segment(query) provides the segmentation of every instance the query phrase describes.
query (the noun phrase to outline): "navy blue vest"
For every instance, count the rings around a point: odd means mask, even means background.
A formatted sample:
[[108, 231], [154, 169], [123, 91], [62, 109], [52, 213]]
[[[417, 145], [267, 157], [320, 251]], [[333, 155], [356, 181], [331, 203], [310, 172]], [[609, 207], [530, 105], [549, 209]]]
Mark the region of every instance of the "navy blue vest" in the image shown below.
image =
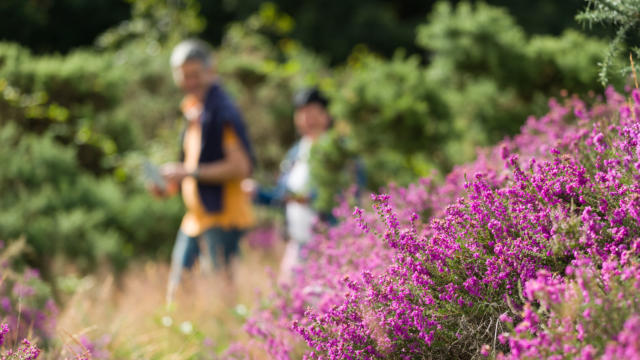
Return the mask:
[[[255, 165], [255, 158], [246, 128], [243, 120], [241, 114], [231, 99], [223, 90], [219, 84], [215, 83], [210, 87], [205, 96], [203, 111], [201, 119], [202, 123], [202, 131], [201, 148], [199, 164], [205, 164], [221, 160], [224, 156], [222, 140], [223, 140], [223, 130], [226, 125], [230, 125], [240, 140], [251, 160], [252, 166]], [[199, 182], [198, 185], [199, 194], [203, 205], [208, 212], [214, 213], [222, 211], [224, 204], [222, 184], [206, 184]], [[184, 153], [182, 157], [184, 160]]]

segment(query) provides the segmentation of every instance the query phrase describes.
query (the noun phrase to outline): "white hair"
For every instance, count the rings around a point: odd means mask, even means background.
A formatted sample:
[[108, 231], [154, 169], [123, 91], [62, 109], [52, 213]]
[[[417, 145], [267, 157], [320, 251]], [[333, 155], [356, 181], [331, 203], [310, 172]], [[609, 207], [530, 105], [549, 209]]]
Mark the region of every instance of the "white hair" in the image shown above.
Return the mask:
[[173, 69], [178, 68], [188, 61], [195, 60], [202, 62], [206, 66], [213, 66], [213, 59], [212, 48], [204, 41], [197, 39], [188, 39], [184, 40], [174, 47], [170, 59], [170, 64]]

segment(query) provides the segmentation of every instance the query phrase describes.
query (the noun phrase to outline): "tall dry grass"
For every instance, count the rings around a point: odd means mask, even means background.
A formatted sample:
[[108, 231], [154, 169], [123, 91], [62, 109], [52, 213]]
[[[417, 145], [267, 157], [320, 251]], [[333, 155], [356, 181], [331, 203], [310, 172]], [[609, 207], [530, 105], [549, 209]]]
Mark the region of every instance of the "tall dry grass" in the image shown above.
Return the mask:
[[[270, 269], [277, 270], [283, 249], [283, 242], [278, 242], [275, 248], [267, 251], [249, 248], [245, 243], [241, 248], [242, 255], [233, 264], [234, 279], [230, 284], [221, 273], [213, 273], [197, 268], [185, 275], [172, 305], [167, 307], [165, 296], [169, 266], [168, 260], [134, 265], [117, 285], [111, 275], [94, 276], [83, 278], [73, 296], [67, 301], [59, 317], [58, 328], [59, 334], [66, 334], [71, 339], [59, 355], [66, 356], [86, 347], [82, 337], [94, 339], [92, 346], [105, 349], [105, 357], [116, 359], [164, 359], [169, 360], [214, 358], [232, 342], [247, 340], [243, 327], [246, 317], [273, 283]], [[74, 350], [74, 343], [83, 345], [78, 345]]]

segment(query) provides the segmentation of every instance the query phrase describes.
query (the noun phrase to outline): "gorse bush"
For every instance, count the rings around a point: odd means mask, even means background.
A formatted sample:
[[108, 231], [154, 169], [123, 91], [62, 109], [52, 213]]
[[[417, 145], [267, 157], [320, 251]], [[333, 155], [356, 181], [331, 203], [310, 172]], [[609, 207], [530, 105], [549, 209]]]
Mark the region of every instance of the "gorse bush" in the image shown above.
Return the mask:
[[[167, 66], [167, 50], [155, 49], [153, 54], [136, 44], [114, 51], [77, 50], [65, 56], [55, 55], [35, 56], [16, 44], [0, 44], [0, 133], [5, 146], [0, 151], [5, 170], [0, 173], [3, 196], [0, 202], [0, 237], [10, 239], [24, 235], [34, 251], [23, 257], [29, 264], [42, 268], [44, 277], [51, 281], [54, 263], [61, 257], [71, 260], [79, 271], [90, 271], [100, 264], [110, 265], [120, 270], [133, 255], [167, 255], [182, 209], [179, 199], [163, 204], [153, 200], [144, 189], [139, 167], [143, 153], [159, 162], [178, 158], [177, 135], [169, 133], [179, 115], [176, 108], [180, 97]], [[161, 136], [163, 143], [149, 144], [150, 140]]]
[[[353, 144], [352, 152], [361, 154], [372, 179], [370, 185], [374, 188], [382, 186], [393, 179], [404, 181], [411, 179], [424, 170], [414, 160], [418, 153], [428, 153], [431, 164], [443, 163], [447, 161], [440, 150], [452, 132], [450, 110], [441, 95], [437, 86], [429, 82], [418, 56], [406, 57], [400, 52], [391, 60], [384, 60], [371, 55], [364, 55], [346, 76], [332, 107], [337, 118], [347, 120], [350, 132], [349, 142]], [[332, 168], [327, 168], [332, 173], [338, 173]], [[334, 142], [332, 146], [341, 147]]]
[[24, 255], [23, 259], [46, 270], [50, 270], [55, 256], [60, 255], [73, 260], [76, 267], [83, 271], [91, 270], [100, 260], [106, 260], [117, 268], [122, 268], [128, 258], [139, 253], [152, 253], [164, 248], [165, 254], [168, 249], [168, 243], [162, 240], [175, 231], [182, 206], [178, 199], [162, 206], [145, 193], [140, 184], [127, 188], [112, 178], [100, 179], [82, 170], [76, 158], [76, 149], [70, 146], [64, 146], [53, 140], [52, 136], [22, 135], [16, 126], [12, 124], [0, 128], [0, 138], [5, 145], [0, 151], [0, 158], [4, 166], [4, 171], [0, 173], [0, 188], [14, 191], [4, 191], [0, 203], [0, 234], [7, 238], [15, 238], [24, 235], [34, 251]]
[[[560, 36], [527, 36], [524, 31], [505, 10], [480, 3], [461, 2], [454, 6], [447, 2], [439, 2], [425, 22], [417, 27], [416, 43], [425, 51], [424, 56], [404, 56], [400, 51], [392, 59], [384, 59], [365, 51], [355, 51], [347, 65], [335, 78], [332, 113], [347, 128], [346, 135], [333, 137], [334, 141], [322, 147], [322, 151], [330, 154], [318, 156], [323, 161], [337, 157], [333, 148], [339, 149], [347, 136], [350, 151], [344, 151], [340, 161], [333, 161], [327, 166], [319, 161], [314, 177], [319, 179], [319, 200], [336, 196], [332, 177], [353, 153], [361, 155], [368, 176], [368, 188], [376, 191], [391, 180], [405, 185], [438, 170], [446, 174], [454, 165], [472, 160], [478, 146], [486, 146], [502, 140], [504, 136], [516, 134], [529, 114], [543, 114], [548, 96], [558, 96], [563, 93], [583, 95], [584, 101], [594, 101], [587, 96], [589, 90], [600, 88], [597, 78], [597, 64], [608, 44], [568, 29]], [[322, 205], [327, 212], [335, 202], [324, 201]], [[611, 77], [611, 84], [622, 84], [621, 77]]]
[[[640, 23], [640, 2], [636, 0], [587, 0], [587, 8], [577, 15], [576, 18], [582, 24], [591, 27], [595, 24], [601, 24], [612, 25], [615, 31], [615, 35], [611, 41], [607, 52], [603, 60], [599, 63], [600, 67], [599, 78], [603, 85], [610, 81], [611, 72], [611, 68], [619, 68], [615, 62], [616, 56], [626, 50], [631, 53], [635, 53], [636, 58], [640, 57], [640, 48], [630, 46], [628, 39], [633, 32], [638, 30], [638, 26]], [[636, 72], [637, 68], [625, 67], [621, 71], [628, 75], [632, 72]]]
[[[167, 51], [152, 53], [134, 46], [123, 48], [117, 53], [109, 51], [102, 52], [78, 50], [65, 56], [56, 55], [34, 56], [27, 50], [17, 45], [4, 43], [0, 48], [0, 76], [5, 84], [2, 88], [5, 104], [0, 105], [3, 122], [11, 121], [19, 123], [24, 131], [40, 133], [47, 131], [55, 134], [58, 140], [64, 143], [75, 142], [94, 155], [84, 160], [83, 166], [97, 173], [113, 169], [114, 165], [106, 161], [128, 151], [139, 149], [146, 141], [159, 135], [157, 129], [159, 124], [166, 126], [169, 121], [174, 122], [178, 114], [176, 109], [171, 104], [179, 101], [178, 91], [173, 84], [167, 65]], [[35, 105], [55, 105], [67, 115], [63, 117], [57, 116], [55, 112], [38, 110]], [[18, 94], [22, 94], [21, 99], [12, 99]]]
[[[597, 69], [594, 65], [606, 47], [606, 43], [569, 30], [557, 37], [536, 35], [528, 37], [520, 26], [507, 14], [505, 9], [492, 7], [482, 3], [472, 5], [463, 1], [455, 7], [442, 1], [429, 16], [429, 21], [417, 28], [417, 43], [427, 51], [430, 61], [428, 68], [430, 82], [436, 82], [438, 87], [444, 89], [444, 96], [453, 112], [454, 122], [463, 126], [461, 136], [471, 127], [479, 126], [481, 133], [486, 136], [484, 146], [502, 140], [505, 134], [514, 135], [519, 131], [523, 119], [530, 114], [542, 114], [548, 96], [558, 96], [563, 89], [570, 93], [585, 95], [588, 90], [600, 88], [596, 79]], [[620, 77], [611, 78], [613, 84], [620, 84]], [[577, 52], [581, 53], [579, 57], [571, 56]]]
[[[638, 258], [639, 166], [638, 138], [640, 107], [640, 91], [634, 89], [631, 101], [608, 88], [605, 101], [590, 108], [577, 98], [566, 99], [563, 105], [551, 99], [549, 113], [541, 118], [529, 118], [521, 133], [482, 154], [475, 163], [454, 169], [440, 187], [427, 180], [405, 189], [392, 188], [390, 194], [372, 196], [374, 214], [355, 209], [354, 218], [330, 230], [309, 249], [311, 257], [290, 291], [273, 297], [274, 310], [258, 313], [248, 325], [251, 333], [266, 340], [265, 345], [272, 357], [289, 358], [303, 353], [312, 358], [471, 358], [489, 355], [511, 358], [535, 358], [560, 355], [591, 357], [633, 353], [638, 343], [630, 335], [637, 325]], [[288, 333], [284, 321], [273, 314], [288, 316], [294, 335], [271, 337], [276, 332]], [[295, 334], [303, 338], [309, 348], [303, 348]]]

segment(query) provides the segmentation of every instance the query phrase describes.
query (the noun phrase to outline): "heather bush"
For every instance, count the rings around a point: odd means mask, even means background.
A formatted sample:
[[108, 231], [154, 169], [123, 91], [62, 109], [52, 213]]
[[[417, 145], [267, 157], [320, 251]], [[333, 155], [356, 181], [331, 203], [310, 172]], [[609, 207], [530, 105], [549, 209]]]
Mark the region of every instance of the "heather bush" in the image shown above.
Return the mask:
[[[378, 272], [391, 261], [392, 255], [391, 249], [371, 234], [367, 234], [361, 229], [359, 219], [374, 220], [374, 215], [360, 212], [357, 218], [353, 217], [349, 204], [349, 195], [340, 205], [334, 209], [334, 214], [339, 220], [338, 225], [324, 230], [306, 250], [307, 264], [294, 270], [296, 273], [291, 284], [277, 284], [273, 278], [273, 287], [276, 291], [263, 297], [254, 312], [245, 325], [246, 330], [255, 340], [254, 346], [264, 351], [271, 357], [279, 359], [299, 358], [305, 352], [305, 348], [291, 331], [291, 320], [303, 320], [306, 308], [311, 305], [325, 311], [336, 305], [344, 292], [348, 290], [344, 277], [348, 275], [358, 277], [361, 270], [367, 269], [373, 272]], [[358, 257], [351, 256], [357, 253]]]
[[[520, 134], [481, 154], [475, 163], [455, 168], [438, 187], [428, 180], [406, 188], [391, 187], [389, 194], [372, 196], [375, 215], [357, 208], [352, 219], [343, 208], [343, 222], [320, 237], [309, 249], [309, 259], [293, 286], [274, 296], [270, 305], [279, 310], [258, 312], [248, 325], [249, 330], [274, 357], [285, 358], [303, 354], [312, 358], [472, 358], [485, 355], [532, 358], [564, 353], [583, 356], [630, 354], [636, 345], [631, 333], [636, 325], [638, 203], [638, 116], [640, 112], [640, 91], [634, 90], [631, 101], [608, 88], [605, 100], [590, 108], [576, 97], [559, 102], [550, 100], [550, 113], [538, 119], [530, 117]], [[310, 346], [307, 350], [287, 330], [283, 316], [293, 321], [292, 329]]]
[[[3, 360], [34, 360], [38, 358], [41, 352], [41, 350], [34, 344], [32, 344], [28, 339], [23, 339], [19, 346], [15, 349], [10, 349], [3, 351], [1, 355]], [[9, 327], [4, 323], [0, 325], [0, 345], [4, 343], [4, 338], [9, 331]]]
[[[62, 355], [60, 351], [56, 355], [50, 356], [43, 351], [36, 341], [31, 341], [24, 337], [20, 342], [16, 341], [9, 341], [8, 336], [11, 329], [6, 323], [0, 323], [0, 358], [3, 360], [35, 360], [41, 358], [72, 360], [109, 359], [108, 355], [98, 352], [92, 347], [85, 347], [92, 345], [86, 340], [82, 340], [81, 344], [82, 348], [74, 351], [72, 357]], [[93, 355], [98, 353], [98, 356]], [[42, 358], [40, 355], [44, 355]]]
[[629, 250], [624, 251], [619, 257], [613, 256], [597, 265], [589, 258], [577, 259], [562, 272], [553, 274], [545, 270], [540, 270], [535, 277], [525, 284], [524, 291], [526, 302], [522, 311], [512, 315], [504, 314], [499, 319], [509, 331], [498, 335], [500, 343], [508, 344], [510, 351], [507, 355], [500, 354], [497, 358], [508, 359], [570, 358], [583, 359], [631, 359], [640, 356], [640, 346], [637, 335], [640, 306], [637, 295], [640, 288], [640, 269], [638, 261], [638, 243], [636, 239]]
[[[53, 301], [50, 286], [41, 280], [38, 271], [34, 269], [29, 269], [19, 272], [12, 269], [11, 264], [15, 257], [23, 251], [24, 245], [24, 240], [6, 244], [2, 243], [0, 248], [2, 262], [1, 266], [0, 295], [0, 318], [4, 325], [13, 330], [13, 339], [30, 337], [38, 339], [44, 343], [50, 343], [55, 335], [56, 319], [58, 312], [57, 304]], [[6, 340], [6, 334], [3, 335]]]
[[362, 357], [385, 357], [445, 356], [474, 357], [484, 343], [491, 343], [498, 328], [496, 319], [511, 306], [516, 308], [522, 305], [518, 299], [518, 285], [532, 279], [541, 268], [555, 274], [561, 272], [574, 259], [587, 255], [601, 261], [611, 256], [620, 256], [638, 230], [635, 200], [636, 155], [635, 114], [638, 101], [631, 107], [622, 104], [620, 120], [611, 110], [621, 106], [619, 96], [611, 92], [608, 105], [613, 109], [594, 107], [590, 112], [573, 102], [575, 115], [560, 107], [552, 110], [551, 114], [527, 126], [542, 125], [542, 131], [567, 117], [573, 118], [574, 127], [549, 144], [549, 155], [520, 161], [515, 143], [505, 143], [500, 147], [508, 172], [496, 181], [494, 172], [476, 172], [465, 183], [462, 197], [448, 207], [442, 217], [431, 219], [426, 227], [417, 226], [418, 215], [401, 221], [389, 201], [389, 195], [375, 196], [376, 205], [386, 228], [381, 238], [399, 253], [386, 271], [376, 276], [365, 274], [363, 281], [354, 281], [343, 302], [328, 312], [309, 312], [310, 324], [294, 326], [318, 356], [342, 357], [352, 354]]
[[109, 342], [108, 335], [96, 340], [85, 334], [73, 335], [58, 329], [59, 308], [53, 297], [51, 286], [40, 277], [39, 270], [24, 266], [20, 260], [24, 253], [30, 250], [24, 238], [6, 243], [0, 241], [0, 355], [1, 359], [32, 360], [37, 358], [54, 359], [96, 360], [112, 358], [106, 348]]

